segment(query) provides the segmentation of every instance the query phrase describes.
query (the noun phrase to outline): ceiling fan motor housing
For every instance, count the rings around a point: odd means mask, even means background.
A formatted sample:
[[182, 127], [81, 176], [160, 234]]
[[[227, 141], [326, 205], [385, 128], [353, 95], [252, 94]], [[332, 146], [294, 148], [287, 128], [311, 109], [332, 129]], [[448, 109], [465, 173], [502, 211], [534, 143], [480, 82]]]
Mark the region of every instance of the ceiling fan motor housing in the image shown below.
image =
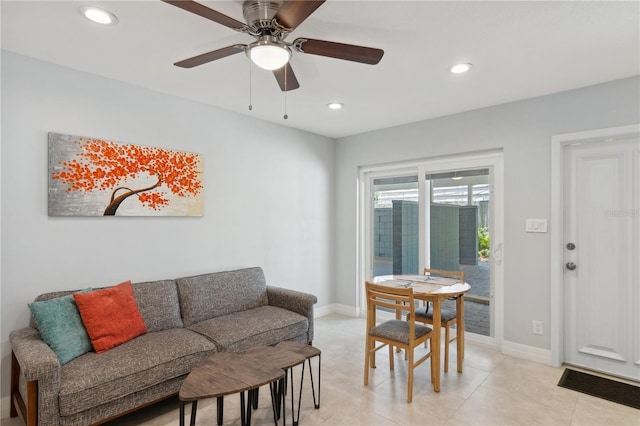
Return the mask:
[[263, 35], [271, 34], [274, 29], [272, 23], [274, 17], [282, 5], [282, 1], [249, 0], [248, 0], [243, 3], [243, 16], [248, 26], [256, 30], [256, 34]]

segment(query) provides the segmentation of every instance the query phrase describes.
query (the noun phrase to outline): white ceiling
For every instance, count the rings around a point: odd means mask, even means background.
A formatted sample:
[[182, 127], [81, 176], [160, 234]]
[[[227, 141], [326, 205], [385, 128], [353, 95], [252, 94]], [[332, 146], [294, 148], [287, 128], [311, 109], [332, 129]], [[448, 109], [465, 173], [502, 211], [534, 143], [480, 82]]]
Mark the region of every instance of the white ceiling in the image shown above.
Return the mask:
[[[272, 122], [336, 138], [445, 115], [581, 87], [640, 74], [640, 2], [596, 1], [469, 1], [327, 1], [288, 37], [289, 42], [299, 36], [381, 48], [386, 52], [380, 63], [373, 66], [294, 52], [291, 64], [302, 87], [286, 95], [288, 119], [284, 120], [285, 99], [271, 72], [252, 67], [252, 112], [249, 108], [249, 59], [242, 53], [190, 69], [174, 67], [173, 62], [237, 43], [249, 44], [254, 38], [157, 0], [133, 1], [0, 1], [2, 49], [61, 65], [216, 106]], [[118, 25], [105, 27], [84, 20], [76, 9], [82, 4], [101, 6], [118, 16]], [[243, 22], [242, 0], [201, 2], [207, 6]], [[473, 71], [464, 75], [449, 74], [447, 68], [457, 62], [473, 62]], [[330, 111], [325, 105], [333, 100], [346, 104], [342, 111]]]

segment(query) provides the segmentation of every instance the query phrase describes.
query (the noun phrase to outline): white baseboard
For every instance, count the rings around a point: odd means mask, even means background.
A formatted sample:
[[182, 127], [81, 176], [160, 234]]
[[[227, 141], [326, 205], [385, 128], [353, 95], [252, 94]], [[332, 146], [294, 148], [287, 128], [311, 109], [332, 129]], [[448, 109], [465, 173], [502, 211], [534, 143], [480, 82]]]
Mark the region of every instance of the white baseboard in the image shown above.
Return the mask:
[[5, 419], [10, 418], [10, 396], [7, 396], [0, 399], [0, 417], [1, 419]]
[[465, 342], [470, 342], [477, 345], [490, 349], [501, 352], [501, 348], [500, 344], [490, 337], [478, 334], [469, 333], [465, 333]]
[[547, 349], [542, 349], [507, 341], [502, 341], [502, 353], [511, 356], [551, 366], [553, 365], [552, 360], [551, 351]]
[[318, 318], [329, 315], [335, 313], [351, 317], [359, 317], [359, 309], [352, 306], [335, 303], [333, 304], [326, 305], [319, 308], [314, 308], [314, 318]]
[[321, 307], [314, 307], [314, 318], [318, 318], [326, 316], [334, 312], [334, 309], [333, 304], [328, 304], [330, 305], [325, 305]]

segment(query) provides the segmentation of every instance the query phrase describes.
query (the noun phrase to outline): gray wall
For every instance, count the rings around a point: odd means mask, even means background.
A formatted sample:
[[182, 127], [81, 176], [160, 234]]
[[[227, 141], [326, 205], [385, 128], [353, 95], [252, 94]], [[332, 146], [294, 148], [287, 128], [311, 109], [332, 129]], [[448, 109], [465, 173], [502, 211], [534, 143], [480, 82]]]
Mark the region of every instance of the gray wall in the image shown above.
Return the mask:
[[[138, 281], [160, 279], [249, 266], [263, 266], [269, 284], [310, 292], [318, 296], [318, 308], [332, 303], [333, 262], [334, 166], [335, 141], [316, 135], [267, 123], [204, 105], [20, 56], [2, 51], [1, 265], [1, 379], [3, 401], [9, 392], [10, 350], [8, 344], [9, 331], [28, 325], [29, 319], [28, 303], [37, 295], [48, 291], [113, 285], [127, 279]], [[47, 216], [47, 135], [50, 131], [199, 153], [204, 155], [205, 212], [203, 217], [180, 218], [162, 217], [61, 218]]]
[[504, 340], [549, 350], [549, 331], [540, 337], [531, 333], [531, 319], [540, 319], [549, 325], [550, 311], [550, 283], [549, 234], [528, 234], [524, 232], [525, 218], [550, 218], [550, 142], [552, 135], [640, 123], [639, 78], [633, 77], [585, 88], [433, 119], [340, 139], [336, 146], [336, 211], [340, 213], [336, 218], [336, 300], [356, 308], [358, 295], [357, 258], [357, 184], [359, 167], [501, 149], [504, 154], [505, 225], [504, 258]]

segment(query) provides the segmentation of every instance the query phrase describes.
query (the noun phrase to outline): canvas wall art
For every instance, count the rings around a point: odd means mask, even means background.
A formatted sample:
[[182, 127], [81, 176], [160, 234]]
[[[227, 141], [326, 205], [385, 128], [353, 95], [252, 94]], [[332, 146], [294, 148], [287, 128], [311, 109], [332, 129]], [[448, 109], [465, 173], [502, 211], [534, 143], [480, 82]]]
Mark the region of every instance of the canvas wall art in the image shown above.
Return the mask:
[[48, 210], [50, 216], [203, 216], [203, 156], [198, 154], [71, 135], [48, 133], [49, 168], [49, 197]]

